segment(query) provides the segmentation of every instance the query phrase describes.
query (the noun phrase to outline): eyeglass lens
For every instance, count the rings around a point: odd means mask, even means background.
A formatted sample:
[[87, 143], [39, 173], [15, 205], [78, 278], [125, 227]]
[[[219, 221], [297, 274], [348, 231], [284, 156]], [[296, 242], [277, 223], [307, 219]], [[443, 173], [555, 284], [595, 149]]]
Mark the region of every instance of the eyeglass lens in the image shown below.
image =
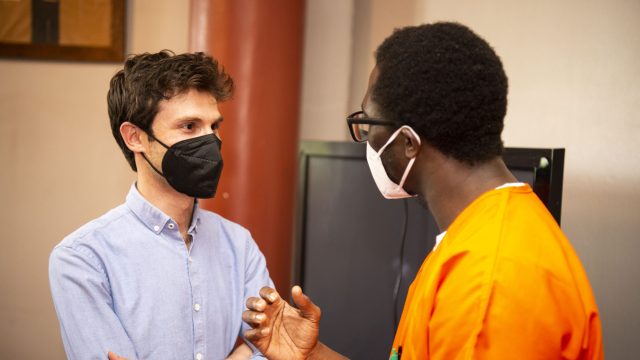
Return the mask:
[[362, 142], [367, 141], [369, 132], [370, 124], [352, 124], [352, 132], [356, 138], [357, 141]]

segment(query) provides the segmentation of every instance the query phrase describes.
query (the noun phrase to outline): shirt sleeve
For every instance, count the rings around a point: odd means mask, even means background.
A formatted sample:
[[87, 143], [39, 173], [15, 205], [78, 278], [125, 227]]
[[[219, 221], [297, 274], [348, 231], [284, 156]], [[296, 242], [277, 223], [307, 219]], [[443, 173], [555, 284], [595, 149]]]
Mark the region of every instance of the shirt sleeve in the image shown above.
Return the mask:
[[72, 360], [98, 359], [103, 360], [107, 358], [108, 351], [112, 351], [117, 354], [132, 360], [137, 358], [133, 345], [113, 309], [113, 305], [108, 278], [101, 264], [90, 251], [63, 246], [59, 246], [53, 250], [49, 260], [49, 278], [53, 301], [59, 321], [61, 334], [67, 357]]
[[[270, 278], [266, 263], [266, 259], [250, 235], [247, 244], [247, 257], [245, 275], [244, 299], [252, 297], [258, 296], [261, 288], [267, 286], [275, 288], [274, 284]], [[245, 341], [251, 348], [254, 352], [252, 359], [266, 359], [250, 342], [245, 339]], [[249, 325], [243, 322], [241, 328], [241, 332], [240, 336], [244, 338], [244, 332], [250, 329]]]

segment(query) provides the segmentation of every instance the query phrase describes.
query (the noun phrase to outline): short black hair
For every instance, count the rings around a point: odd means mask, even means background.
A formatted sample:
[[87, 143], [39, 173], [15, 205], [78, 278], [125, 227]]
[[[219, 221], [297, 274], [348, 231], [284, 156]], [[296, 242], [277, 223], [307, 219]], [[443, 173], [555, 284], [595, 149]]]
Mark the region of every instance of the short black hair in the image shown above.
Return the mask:
[[410, 125], [433, 146], [444, 154], [471, 165], [491, 159], [502, 154], [503, 146], [501, 135], [507, 103], [508, 81], [500, 59], [488, 43], [465, 26], [457, 23], [442, 22], [398, 29], [379, 46], [375, 55], [379, 74], [372, 90], [372, 99], [378, 106], [382, 116], [397, 123]]
[[176, 55], [167, 49], [157, 53], [147, 53], [130, 56], [126, 61], [123, 69], [117, 72], [111, 80], [107, 98], [109, 117], [113, 136], [123, 152], [132, 169], [137, 172], [133, 153], [126, 145], [119, 130], [122, 123], [127, 121], [132, 123], [148, 133], [152, 133], [151, 125], [158, 111], [158, 105], [161, 100], [166, 100], [193, 89], [210, 93], [218, 101], [224, 101], [231, 97], [233, 90], [233, 81], [229, 75], [225, 73], [216, 60], [201, 52], [180, 54]]

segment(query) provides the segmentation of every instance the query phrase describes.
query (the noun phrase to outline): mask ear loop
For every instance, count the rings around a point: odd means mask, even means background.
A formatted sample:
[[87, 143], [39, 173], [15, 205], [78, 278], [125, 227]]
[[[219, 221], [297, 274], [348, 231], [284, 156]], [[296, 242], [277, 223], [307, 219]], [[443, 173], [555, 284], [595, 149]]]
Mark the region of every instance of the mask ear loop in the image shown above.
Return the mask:
[[398, 188], [402, 188], [406, 179], [408, 176], [409, 172], [411, 169], [415, 161], [415, 157], [411, 159], [410, 160], [407, 166], [399, 184], [398, 183]]
[[[160, 175], [164, 178], [164, 174], [157, 169], [150, 161], [146, 156], [144, 152], [140, 153], [143, 157], [152, 168], [155, 171]], [[154, 136], [149, 132], [145, 131], [146, 134], [153, 139], [159, 143], [164, 147], [167, 149], [169, 149], [170, 148], [161, 141]]]
[[[415, 157], [411, 158], [405, 170], [398, 186], [398, 189], [403, 187], [405, 181], [415, 161], [417, 156], [413, 156]], [[421, 142], [419, 135], [410, 127], [411, 126], [405, 125], [398, 129], [399, 130], [395, 133], [398, 134], [403, 128], [407, 128], [415, 137], [419, 145]]]
[[155, 171], [160, 175], [163, 177], [164, 177], [163, 173], [158, 170], [150, 161], [146, 156], [145, 153], [141, 153], [141, 154], [143, 157], [152, 168]]
[[159, 143], [164, 147], [167, 149], [169, 149], [169, 146], [168, 146], [158, 139], [153, 135], [149, 132], [144, 132], [150, 137]]
[[380, 156], [381, 154], [391, 142], [393, 142], [395, 139], [399, 134], [401, 130], [405, 128], [409, 130], [415, 137], [419, 145], [421, 142], [419, 135], [408, 125], [404, 125], [399, 128], [393, 133], [385, 144], [378, 150], [377, 155]]

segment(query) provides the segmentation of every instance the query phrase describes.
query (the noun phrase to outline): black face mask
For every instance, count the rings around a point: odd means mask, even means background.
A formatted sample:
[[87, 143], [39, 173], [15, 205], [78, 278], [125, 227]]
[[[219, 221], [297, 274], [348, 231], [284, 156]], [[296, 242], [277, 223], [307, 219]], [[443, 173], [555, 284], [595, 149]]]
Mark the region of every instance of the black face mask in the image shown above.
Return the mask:
[[212, 198], [215, 194], [223, 166], [223, 160], [220, 152], [221, 146], [221, 140], [214, 134], [205, 135], [180, 141], [169, 147], [150, 134], [148, 135], [167, 149], [162, 161], [162, 173], [149, 160], [144, 153], [142, 155], [152, 168], [159, 174], [164, 177], [174, 189], [189, 196], [197, 198]]

